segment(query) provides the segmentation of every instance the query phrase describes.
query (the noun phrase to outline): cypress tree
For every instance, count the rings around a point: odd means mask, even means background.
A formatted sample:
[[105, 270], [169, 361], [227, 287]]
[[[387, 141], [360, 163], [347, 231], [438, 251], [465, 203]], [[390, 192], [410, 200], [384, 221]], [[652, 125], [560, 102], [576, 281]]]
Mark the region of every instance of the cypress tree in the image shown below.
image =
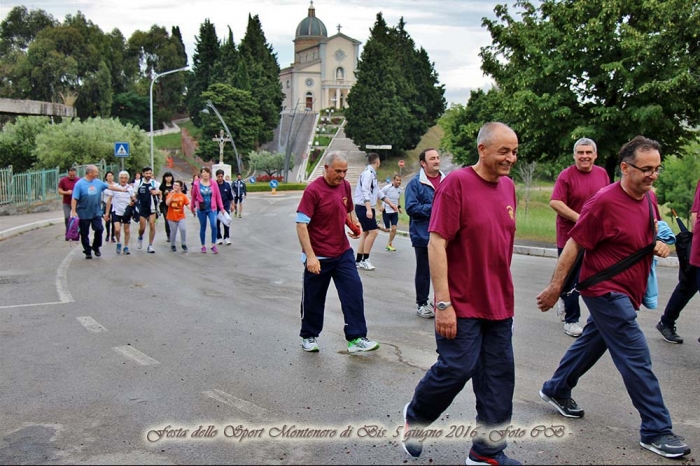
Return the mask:
[[212, 76], [214, 68], [220, 54], [220, 43], [216, 33], [215, 27], [207, 18], [201, 26], [199, 36], [195, 37], [195, 51], [193, 55], [193, 73], [191, 77], [188, 94], [188, 109], [193, 122], [197, 125], [201, 125], [200, 111], [204, 108], [204, 101], [200, 95], [212, 84]]

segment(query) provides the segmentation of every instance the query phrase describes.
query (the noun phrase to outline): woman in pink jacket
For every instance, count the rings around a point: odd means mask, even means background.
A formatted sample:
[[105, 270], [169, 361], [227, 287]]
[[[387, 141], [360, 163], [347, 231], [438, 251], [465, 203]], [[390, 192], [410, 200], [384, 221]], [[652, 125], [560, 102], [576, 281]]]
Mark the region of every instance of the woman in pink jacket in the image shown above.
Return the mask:
[[211, 241], [212, 245], [211, 249], [214, 254], [219, 253], [216, 246], [217, 234], [216, 221], [218, 211], [224, 211], [221, 195], [217, 183], [211, 180], [211, 170], [204, 166], [200, 171], [200, 179], [193, 184], [190, 204], [193, 215], [196, 212], [200, 225], [201, 252], [206, 253], [207, 249], [205, 243], [207, 218], [209, 221], [211, 232]]

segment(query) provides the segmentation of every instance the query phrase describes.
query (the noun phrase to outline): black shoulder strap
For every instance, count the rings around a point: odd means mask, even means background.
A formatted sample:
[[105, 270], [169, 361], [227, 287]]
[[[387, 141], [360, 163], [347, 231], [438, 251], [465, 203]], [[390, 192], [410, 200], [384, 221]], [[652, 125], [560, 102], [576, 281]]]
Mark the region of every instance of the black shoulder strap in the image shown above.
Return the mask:
[[[652, 253], [656, 245], [656, 239], [654, 223], [654, 215], [652, 202], [649, 194], [647, 192], [647, 197], [649, 208], [651, 236], [651, 243], [632, 254], [609, 267], [599, 272], [577, 284], [565, 294], [570, 295], [575, 291], [579, 291], [593, 286], [599, 283], [610, 279], [631, 267], [643, 258]], [[577, 263], [583, 259], [583, 249], [577, 258]], [[564, 290], [568, 289], [565, 285]]]

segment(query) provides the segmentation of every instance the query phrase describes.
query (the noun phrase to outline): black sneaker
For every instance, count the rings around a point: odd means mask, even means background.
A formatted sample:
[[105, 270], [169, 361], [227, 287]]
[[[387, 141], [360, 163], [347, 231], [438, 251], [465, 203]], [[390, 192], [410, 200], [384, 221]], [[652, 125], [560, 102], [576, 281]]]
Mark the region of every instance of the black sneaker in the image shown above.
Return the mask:
[[656, 329], [662, 334], [664, 341], [675, 344], [683, 344], [683, 339], [676, 332], [675, 326], [669, 326], [665, 325], [662, 321], [659, 321], [656, 326]]
[[521, 465], [522, 463], [505, 455], [503, 451], [494, 456], [484, 456], [476, 454], [472, 449], [469, 454], [466, 460], [466, 465]]
[[94, 254], [97, 257], [101, 257], [101, 253], [99, 248], [93, 248]]
[[423, 448], [422, 441], [419, 437], [411, 435], [411, 432], [416, 426], [409, 426], [406, 416], [407, 416], [407, 409], [410, 403], [407, 403], [403, 410], [404, 426], [401, 441], [402, 447], [408, 454], [414, 458], [420, 457]]
[[666, 434], [658, 437], [649, 443], [647, 443], [640, 441], [641, 446], [661, 456], [668, 458], [678, 458], [690, 454], [692, 449], [685, 443], [683, 438], [672, 434]]
[[540, 389], [539, 393], [540, 397], [558, 410], [563, 416], [571, 418], [580, 418], [584, 416], [584, 410], [580, 408], [572, 398], [559, 398], [551, 397], [545, 394]]
[[172, 252], [176, 252], [177, 250], [175, 245], [171, 245], [170, 249]]

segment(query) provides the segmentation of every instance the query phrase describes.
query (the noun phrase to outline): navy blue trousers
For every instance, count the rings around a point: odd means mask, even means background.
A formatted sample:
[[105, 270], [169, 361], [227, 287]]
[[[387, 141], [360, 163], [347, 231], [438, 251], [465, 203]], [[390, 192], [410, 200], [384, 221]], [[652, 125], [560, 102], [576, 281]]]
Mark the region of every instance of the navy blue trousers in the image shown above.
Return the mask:
[[414, 250], [416, 258], [416, 268], [414, 282], [415, 282], [416, 298], [416, 304], [419, 306], [428, 303], [431, 281], [429, 264], [428, 251], [427, 247], [414, 247]]
[[360, 337], [366, 337], [367, 331], [364, 312], [363, 287], [356, 267], [352, 249], [348, 249], [340, 257], [320, 260], [321, 268], [320, 275], [309, 273], [304, 263], [303, 286], [303, 292], [301, 306], [301, 327], [300, 336], [303, 338], [318, 337], [323, 329], [325, 303], [328, 289], [332, 278], [338, 293], [345, 322], [344, 331], [347, 342]]
[[[579, 299], [580, 295], [578, 291], [574, 291], [571, 295], [562, 298], [565, 306], [565, 323], [574, 323], [579, 322], [581, 314]], [[580, 271], [580, 266], [576, 268], [574, 281], [578, 284]], [[558, 248], [558, 254], [560, 257], [563, 248]]]
[[590, 312], [590, 316], [582, 334], [565, 354], [551, 379], [544, 383], [542, 391], [547, 395], [562, 398], [570, 398], [572, 389], [577, 385], [578, 381], [599, 359], [608, 349], [616, 367], [620, 373], [632, 402], [641, 417], [641, 441], [648, 443], [661, 435], [672, 434], [672, 425], [669, 412], [664, 404], [658, 380], [652, 371], [650, 355], [646, 339], [636, 320], [638, 315], [628, 296], [620, 293], [609, 293], [603, 296], [594, 298], [582, 297]]
[[[407, 419], [416, 425], [426, 426], [435, 421], [448, 408], [470, 379], [476, 399], [477, 423], [487, 428], [509, 423], [512, 415], [512, 400], [514, 391], [515, 375], [512, 341], [513, 318], [495, 321], [471, 318], [457, 318], [457, 335], [455, 339], [447, 339], [436, 333], [438, 360], [428, 371], [416, 388], [413, 398], [407, 410]], [[505, 441], [489, 442], [477, 435], [473, 440], [473, 449], [478, 455], [493, 456], [507, 447]]]
[[667, 304], [663, 315], [660, 320], [665, 326], [674, 326], [681, 312], [696, 293], [699, 291], [700, 287], [696, 282], [700, 275], [697, 267], [691, 266], [687, 272], [679, 267], [679, 281], [670, 298]]
[[[98, 216], [91, 219], [79, 219], [79, 226], [81, 242], [85, 254], [91, 254], [93, 249], [99, 249], [102, 245], [102, 236], [104, 229], [102, 222], [102, 217]], [[92, 246], [90, 245], [89, 234], [90, 227], [92, 227], [94, 234]]]

